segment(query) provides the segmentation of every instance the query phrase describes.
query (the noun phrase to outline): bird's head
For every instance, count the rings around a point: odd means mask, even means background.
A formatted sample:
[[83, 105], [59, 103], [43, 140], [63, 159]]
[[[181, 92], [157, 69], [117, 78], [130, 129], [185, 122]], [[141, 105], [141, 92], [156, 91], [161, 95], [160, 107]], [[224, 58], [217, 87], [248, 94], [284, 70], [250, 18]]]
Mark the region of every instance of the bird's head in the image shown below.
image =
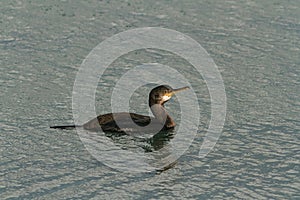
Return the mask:
[[167, 85], [160, 85], [151, 90], [149, 97], [149, 106], [151, 106], [154, 104], [158, 104], [162, 105], [169, 100], [170, 100], [173, 95], [178, 92], [181, 91], [188, 89], [190, 88], [188, 86], [176, 89], [174, 89]]

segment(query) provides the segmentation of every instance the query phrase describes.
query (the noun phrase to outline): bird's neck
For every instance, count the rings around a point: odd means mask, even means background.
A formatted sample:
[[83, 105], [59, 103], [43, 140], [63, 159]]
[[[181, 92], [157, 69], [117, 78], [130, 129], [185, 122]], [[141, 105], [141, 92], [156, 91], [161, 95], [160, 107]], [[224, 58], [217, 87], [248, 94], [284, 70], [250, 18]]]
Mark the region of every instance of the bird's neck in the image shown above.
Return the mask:
[[153, 104], [150, 103], [149, 105], [153, 114], [158, 121], [163, 124], [167, 128], [171, 128], [175, 126], [176, 125], [175, 123], [166, 110], [163, 105], [164, 104], [157, 104], [153, 103]]

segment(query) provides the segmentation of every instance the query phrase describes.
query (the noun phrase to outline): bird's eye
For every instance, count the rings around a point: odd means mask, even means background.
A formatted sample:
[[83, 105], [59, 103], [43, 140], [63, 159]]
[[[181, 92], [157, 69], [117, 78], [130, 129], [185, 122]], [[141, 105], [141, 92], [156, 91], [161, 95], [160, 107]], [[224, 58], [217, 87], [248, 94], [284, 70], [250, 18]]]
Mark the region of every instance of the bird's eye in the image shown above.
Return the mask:
[[159, 97], [158, 93], [157, 95], [156, 93], [155, 98], [158, 99]]

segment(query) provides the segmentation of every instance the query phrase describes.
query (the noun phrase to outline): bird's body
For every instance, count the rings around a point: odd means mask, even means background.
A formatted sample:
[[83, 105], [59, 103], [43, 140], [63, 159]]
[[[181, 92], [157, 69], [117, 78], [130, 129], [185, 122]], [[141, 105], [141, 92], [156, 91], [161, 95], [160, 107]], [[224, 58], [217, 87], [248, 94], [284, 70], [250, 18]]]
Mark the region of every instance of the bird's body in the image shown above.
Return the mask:
[[[110, 113], [102, 115], [99, 115], [98, 117], [91, 120], [84, 124], [82, 128], [93, 131], [104, 130], [102, 131], [117, 132], [138, 132], [144, 128], [142, 127], [144, 127], [150, 124], [150, 122], [154, 125], [161, 126], [161, 124], [156, 118], [148, 116], [132, 113], [120, 112], [122, 113]], [[132, 124], [132, 120], [137, 126], [134, 127], [130, 126]], [[149, 128], [146, 130], [151, 131]], [[173, 127], [168, 127], [171, 128]]]
[[[123, 112], [119, 113], [111, 113], [100, 115], [84, 124], [81, 126], [85, 129], [93, 131], [101, 130], [111, 132], [122, 132], [126, 133], [131, 132], [138, 132], [168, 130], [173, 129], [176, 125], [172, 118], [169, 115], [164, 107], [164, 103], [166, 103], [176, 92], [187, 89], [189, 87], [185, 87], [177, 89], [173, 89], [169, 86], [165, 85], [161, 85], [151, 90], [149, 97], [149, 106], [154, 116], [154, 117], [147, 116], [133, 113], [127, 113]], [[68, 126], [54, 126], [50, 128], [60, 128], [62, 129], [67, 128], [71, 128], [78, 127], [75, 125]]]

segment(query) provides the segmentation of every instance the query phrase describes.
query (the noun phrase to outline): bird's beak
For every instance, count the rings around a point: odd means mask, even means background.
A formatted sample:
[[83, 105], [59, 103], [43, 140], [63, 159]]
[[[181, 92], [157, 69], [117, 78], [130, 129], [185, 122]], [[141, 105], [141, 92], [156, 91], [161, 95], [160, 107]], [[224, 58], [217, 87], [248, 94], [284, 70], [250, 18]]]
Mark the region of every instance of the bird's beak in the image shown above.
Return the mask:
[[189, 87], [187, 86], [185, 87], [180, 88], [176, 89], [173, 89], [172, 94], [172, 95], [176, 93], [184, 90], [189, 89]]
[[180, 88], [176, 89], [173, 89], [172, 92], [171, 92], [167, 94], [165, 95], [168, 96], [170, 98], [176, 93], [190, 88], [187, 86], [185, 87]]

